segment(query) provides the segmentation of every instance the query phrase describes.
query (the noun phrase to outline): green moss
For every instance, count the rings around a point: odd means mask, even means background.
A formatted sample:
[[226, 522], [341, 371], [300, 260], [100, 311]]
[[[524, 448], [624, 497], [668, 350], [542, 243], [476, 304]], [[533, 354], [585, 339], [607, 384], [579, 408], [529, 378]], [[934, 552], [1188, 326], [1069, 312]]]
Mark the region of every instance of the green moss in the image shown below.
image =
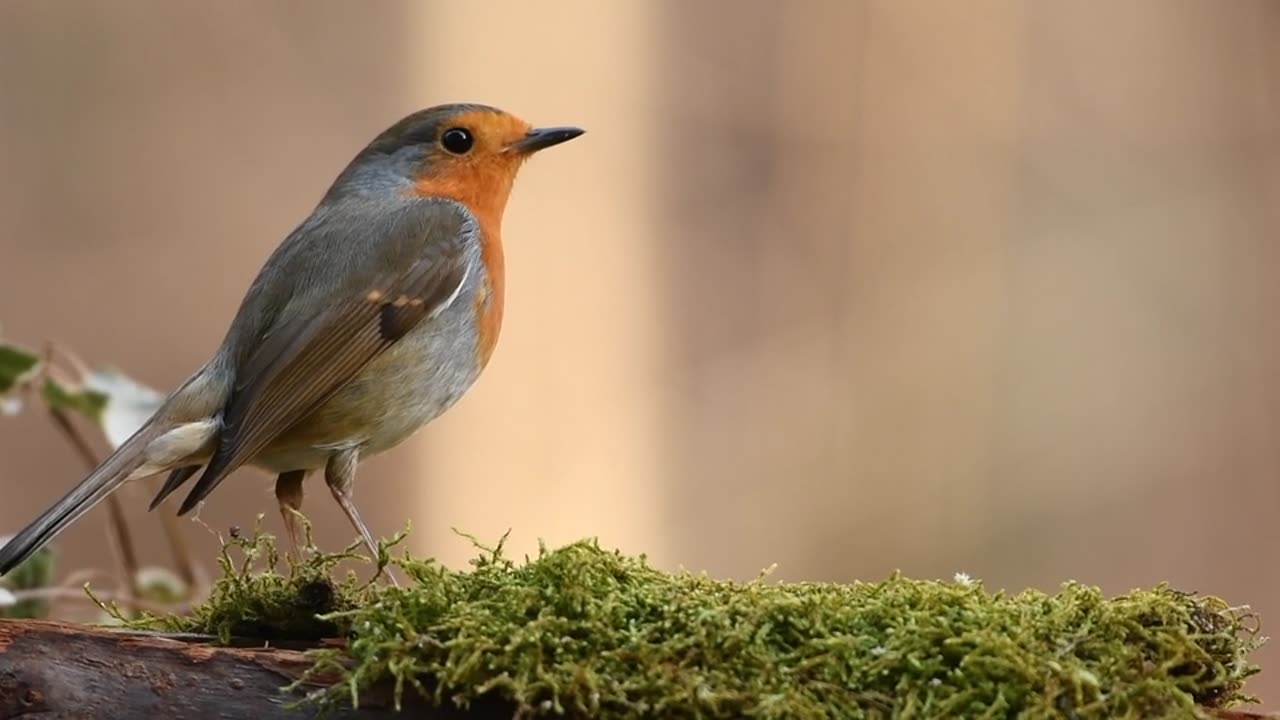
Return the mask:
[[431, 560], [394, 559], [411, 581], [404, 589], [328, 578], [344, 554], [313, 556], [282, 574], [254, 569], [254, 561], [271, 567], [274, 555], [268, 536], [232, 541], [247, 559], [235, 564], [224, 554], [224, 572], [209, 602], [191, 617], [147, 622], [186, 631], [297, 637], [335, 632], [351, 639], [346, 650], [316, 652], [317, 671], [338, 671], [346, 681], [316, 699], [358, 702], [359, 692], [381, 682], [459, 706], [497, 695], [530, 716], [705, 718], [931, 718], [935, 717], [1106, 718], [1196, 717], [1196, 706], [1225, 707], [1244, 701], [1243, 681], [1257, 670], [1246, 658], [1259, 644], [1252, 616], [1213, 598], [1193, 596], [1163, 586], [1108, 599], [1094, 588], [1068, 583], [1058, 592], [988, 593], [978, 583], [910, 580], [896, 575], [879, 582], [839, 584], [719, 581], [698, 574], [668, 573], [590, 542], [573, 543], [519, 563], [504, 557], [500, 547], [481, 551], [468, 572], [452, 571]]
[[[55, 563], [54, 552], [51, 546], [45, 546], [17, 566], [6, 575], [0, 578], [0, 588], [11, 590], [28, 590], [49, 587], [54, 576]], [[49, 601], [44, 599], [27, 599], [7, 606], [0, 602], [0, 618], [42, 618], [47, 615], [49, 608]], [[10, 537], [0, 537], [0, 547], [8, 541]]]
[[224, 542], [219, 559], [221, 575], [214, 585], [207, 600], [185, 616], [165, 616], [145, 615], [139, 619], [128, 619], [114, 608], [102, 606], [120, 624], [129, 627], [216, 635], [225, 643], [233, 637], [299, 641], [338, 637], [349, 633], [349, 625], [327, 618], [330, 613], [349, 611], [376, 603], [380, 588], [372, 584], [391, 560], [384, 553], [373, 579], [361, 583], [352, 574], [341, 580], [334, 577], [337, 566], [345, 560], [366, 560], [354, 552], [357, 543], [338, 553], [315, 553], [308, 528], [307, 543], [312, 549], [301, 562], [282, 562], [273, 537], [261, 531], [260, 525], [250, 537], [241, 536], [238, 532]]

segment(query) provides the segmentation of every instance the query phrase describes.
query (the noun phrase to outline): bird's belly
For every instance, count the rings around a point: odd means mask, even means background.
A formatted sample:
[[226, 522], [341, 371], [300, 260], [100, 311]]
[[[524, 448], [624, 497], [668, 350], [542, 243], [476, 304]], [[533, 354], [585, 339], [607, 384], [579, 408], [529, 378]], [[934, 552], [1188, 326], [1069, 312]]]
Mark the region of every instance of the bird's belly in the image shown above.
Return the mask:
[[336, 449], [358, 447], [364, 457], [395, 447], [455, 404], [479, 377], [478, 346], [474, 325], [467, 317], [470, 303], [457, 303], [430, 323], [415, 329], [375, 359], [352, 380], [306, 418], [274, 441], [255, 458], [254, 464], [274, 472], [323, 466]]

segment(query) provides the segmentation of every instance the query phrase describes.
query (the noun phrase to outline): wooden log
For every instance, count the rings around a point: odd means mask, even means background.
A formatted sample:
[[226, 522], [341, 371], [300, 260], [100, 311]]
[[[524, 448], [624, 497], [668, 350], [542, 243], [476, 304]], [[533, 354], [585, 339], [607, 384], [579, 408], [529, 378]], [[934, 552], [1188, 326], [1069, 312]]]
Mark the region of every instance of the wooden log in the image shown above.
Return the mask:
[[[118, 720], [137, 718], [291, 720], [318, 716], [315, 706], [291, 707], [302, 695], [282, 692], [311, 665], [300, 650], [274, 647], [218, 647], [204, 639], [96, 628], [45, 621], [0, 620], [0, 720], [29, 717], [44, 720]], [[496, 703], [467, 710], [430, 708], [411, 691], [405, 693], [404, 713], [395, 713], [388, 687], [361, 694], [361, 707], [336, 709], [324, 717], [346, 720], [369, 720], [383, 718], [424, 718], [431, 720], [511, 718], [515, 708]]]
[[[0, 720], [29, 717], [44, 720], [121, 720], [126, 718], [291, 720], [319, 716], [315, 706], [291, 707], [302, 695], [283, 693], [283, 688], [298, 679], [311, 664], [299, 648], [217, 645], [205, 636], [168, 635], [89, 627], [49, 621], [0, 620]], [[360, 709], [336, 708], [324, 716], [336, 720], [371, 720], [385, 718], [421, 718], [427, 720], [510, 720], [516, 708], [500, 702], [477, 704], [467, 710], [430, 707], [411, 691], [405, 692], [403, 713], [395, 712], [389, 687], [362, 693]], [[1223, 720], [1257, 720], [1276, 716], [1240, 711], [1217, 711], [1214, 716]], [[336, 678], [317, 678], [313, 688]]]

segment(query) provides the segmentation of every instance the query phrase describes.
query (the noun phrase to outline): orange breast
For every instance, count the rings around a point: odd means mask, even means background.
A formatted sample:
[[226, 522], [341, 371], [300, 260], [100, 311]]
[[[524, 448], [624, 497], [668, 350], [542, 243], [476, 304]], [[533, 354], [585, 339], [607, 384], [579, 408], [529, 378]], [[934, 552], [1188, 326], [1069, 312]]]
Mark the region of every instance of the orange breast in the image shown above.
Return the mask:
[[479, 162], [453, 168], [446, 174], [420, 177], [413, 190], [421, 196], [453, 198], [468, 208], [476, 219], [480, 230], [481, 255], [486, 271], [485, 283], [476, 294], [474, 307], [478, 340], [477, 355], [478, 368], [483, 370], [491, 357], [497, 342], [503, 320], [505, 267], [501, 236], [501, 221], [512, 183], [510, 170], [498, 164]]
[[481, 253], [487, 272], [485, 286], [475, 295], [475, 316], [477, 320], [478, 346], [478, 368], [483, 371], [496, 347], [502, 324], [504, 309], [504, 257], [500, 234], [495, 226], [491, 232], [483, 232]]

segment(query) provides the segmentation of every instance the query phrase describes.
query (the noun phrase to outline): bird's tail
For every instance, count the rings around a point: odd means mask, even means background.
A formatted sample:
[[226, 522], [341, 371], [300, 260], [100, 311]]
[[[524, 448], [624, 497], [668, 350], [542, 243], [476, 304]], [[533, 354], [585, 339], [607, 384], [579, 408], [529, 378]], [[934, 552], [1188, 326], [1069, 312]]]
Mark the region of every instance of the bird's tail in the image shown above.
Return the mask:
[[166, 418], [163, 408], [86, 477], [51, 507], [12, 538], [0, 551], [0, 576], [7, 573], [41, 548], [69, 525], [100, 502], [127, 481], [156, 474], [176, 467], [206, 444], [213, 434], [216, 424], [213, 420], [176, 424]]

